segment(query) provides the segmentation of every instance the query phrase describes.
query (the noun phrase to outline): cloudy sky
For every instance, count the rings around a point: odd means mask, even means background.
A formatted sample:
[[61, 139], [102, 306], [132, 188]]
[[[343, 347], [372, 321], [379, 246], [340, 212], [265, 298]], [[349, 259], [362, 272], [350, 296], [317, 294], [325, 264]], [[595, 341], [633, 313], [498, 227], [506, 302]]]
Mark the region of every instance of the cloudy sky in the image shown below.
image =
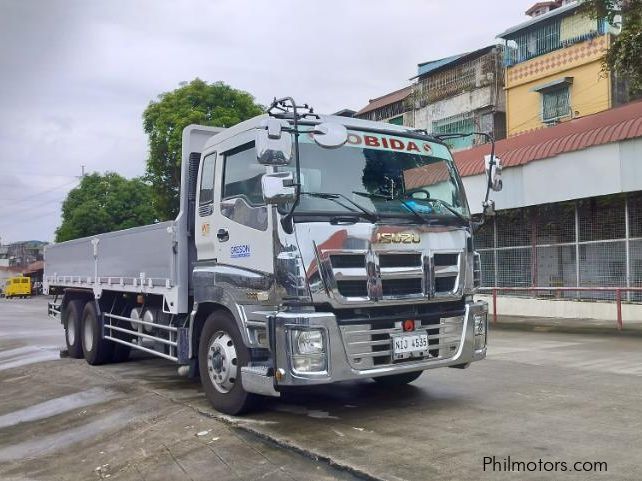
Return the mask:
[[114, 171], [129, 177], [143, 174], [147, 148], [140, 117], [147, 104], [158, 95], [198, 76], [207, 82], [222, 81], [253, 94], [261, 104], [276, 96], [290, 95], [326, 114], [344, 108], [360, 109], [372, 98], [407, 85], [418, 63], [472, 50], [495, 42], [496, 34], [526, 19], [523, 12], [534, 2], [515, 0], [173, 0], [0, 0], [0, 237], [2, 242], [32, 239], [51, 241], [59, 221], [60, 204], [67, 192], [77, 184], [82, 164], [89, 171]]

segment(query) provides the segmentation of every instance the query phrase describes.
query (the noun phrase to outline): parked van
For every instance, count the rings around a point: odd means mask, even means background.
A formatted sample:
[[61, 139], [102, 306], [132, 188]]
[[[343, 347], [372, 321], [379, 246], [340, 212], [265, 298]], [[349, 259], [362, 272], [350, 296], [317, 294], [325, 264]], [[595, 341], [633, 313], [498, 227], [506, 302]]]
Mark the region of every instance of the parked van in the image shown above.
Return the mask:
[[31, 296], [31, 280], [29, 277], [19, 276], [17, 277], [9, 278], [6, 282], [4, 292], [6, 298], [17, 297], [21, 297], [25, 298]]

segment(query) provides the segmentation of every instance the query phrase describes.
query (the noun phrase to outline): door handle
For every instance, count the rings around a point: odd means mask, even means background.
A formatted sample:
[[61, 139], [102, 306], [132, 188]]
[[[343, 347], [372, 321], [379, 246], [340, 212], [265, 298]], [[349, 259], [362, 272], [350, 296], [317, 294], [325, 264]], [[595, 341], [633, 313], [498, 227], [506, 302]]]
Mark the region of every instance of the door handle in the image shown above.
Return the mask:
[[229, 233], [227, 229], [219, 229], [217, 233], [217, 237], [220, 242], [225, 242], [229, 240]]

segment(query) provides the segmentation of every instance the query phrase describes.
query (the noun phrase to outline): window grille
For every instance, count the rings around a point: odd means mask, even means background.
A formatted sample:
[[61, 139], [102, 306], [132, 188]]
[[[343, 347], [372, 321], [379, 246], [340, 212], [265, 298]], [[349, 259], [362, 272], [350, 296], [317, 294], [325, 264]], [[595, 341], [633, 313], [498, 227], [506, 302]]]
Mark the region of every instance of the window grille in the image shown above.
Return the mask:
[[511, 66], [538, 56], [602, 35], [606, 32], [606, 24], [604, 20], [591, 19], [585, 15], [577, 13], [561, 18], [557, 18], [542, 22], [518, 32], [506, 39], [506, 47], [504, 51], [504, 62], [506, 66]]
[[503, 85], [503, 73], [501, 69], [501, 53], [494, 50], [482, 56], [434, 73], [423, 76], [413, 86], [413, 98], [418, 108], [437, 101], [457, 95], [464, 92], [494, 84]]
[[566, 116], [570, 114], [570, 90], [568, 85], [556, 89], [542, 92], [542, 118], [544, 122], [548, 122], [556, 120]]
[[[472, 112], [458, 115], [435, 121], [433, 121], [432, 128], [432, 132], [435, 134], [462, 133], [466, 133], [475, 131], [475, 124]], [[449, 139], [444, 142], [453, 150], [469, 148], [473, 146], [474, 136], [464, 137], [465, 138]]]

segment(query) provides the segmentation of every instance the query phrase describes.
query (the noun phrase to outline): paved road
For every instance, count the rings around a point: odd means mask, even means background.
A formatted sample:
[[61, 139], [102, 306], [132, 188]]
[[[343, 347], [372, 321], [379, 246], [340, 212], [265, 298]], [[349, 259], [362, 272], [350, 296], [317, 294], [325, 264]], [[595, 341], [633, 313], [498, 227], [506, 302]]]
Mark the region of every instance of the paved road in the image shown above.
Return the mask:
[[[281, 399], [267, 400], [263, 410], [241, 419], [221, 417], [205, 403], [198, 384], [177, 377], [174, 365], [150, 358], [94, 368], [79, 360], [55, 359], [52, 347], [62, 342], [62, 328], [45, 317], [42, 300], [20, 301], [0, 301], [0, 478], [31, 479], [171, 479], [256, 479], [267, 473], [266, 479], [352, 479], [342, 466], [382, 479], [642, 479], [639, 449], [642, 444], [642, 338], [502, 331], [491, 332], [489, 359], [465, 370], [443, 369], [425, 373], [413, 385], [387, 392], [371, 382], [347, 383], [288, 393]], [[573, 472], [576, 462], [607, 462], [607, 472]], [[532, 462], [533, 473], [511, 473], [504, 470], [509, 457], [511, 462]], [[329, 460], [314, 462], [296, 452]], [[495, 471], [483, 463], [494, 459]], [[557, 461], [558, 472], [549, 471]], [[37, 330], [37, 339], [28, 334]]]

